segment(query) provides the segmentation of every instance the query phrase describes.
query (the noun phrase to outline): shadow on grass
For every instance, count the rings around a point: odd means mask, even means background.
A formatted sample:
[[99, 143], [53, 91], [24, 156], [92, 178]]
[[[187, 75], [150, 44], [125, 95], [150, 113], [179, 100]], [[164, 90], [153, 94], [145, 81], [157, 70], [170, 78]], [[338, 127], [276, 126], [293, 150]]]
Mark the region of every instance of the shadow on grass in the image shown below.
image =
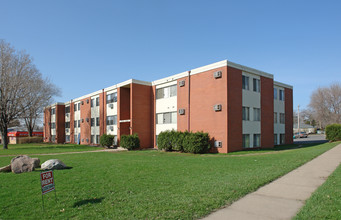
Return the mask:
[[89, 199], [81, 200], [77, 202], [75, 202], [73, 206], [74, 208], [77, 207], [88, 204], [92, 204], [101, 203], [104, 198], [105, 197], [100, 197], [102, 198], [97, 198]]
[[326, 143], [327, 141], [313, 141], [309, 142], [298, 142], [293, 144], [287, 145], [280, 145], [276, 146], [273, 148], [260, 148], [246, 149], [241, 151], [231, 152], [227, 154], [229, 155], [234, 155], [247, 154], [272, 152], [277, 152], [281, 151], [298, 149], [312, 147]]

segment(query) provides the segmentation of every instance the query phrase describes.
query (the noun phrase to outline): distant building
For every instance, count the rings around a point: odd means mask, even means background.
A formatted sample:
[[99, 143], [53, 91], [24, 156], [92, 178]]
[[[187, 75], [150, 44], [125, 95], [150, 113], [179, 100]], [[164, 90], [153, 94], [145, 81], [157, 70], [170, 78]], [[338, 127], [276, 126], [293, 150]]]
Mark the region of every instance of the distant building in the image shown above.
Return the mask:
[[[300, 132], [305, 132], [309, 134], [316, 133], [316, 128], [310, 125], [304, 124], [300, 124]], [[293, 132], [296, 133], [298, 132], [298, 124], [295, 123], [293, 128]]]
[[119, 143], [121, 135], [137, 133], [140, 138], [141, 148], [157, 148], [157, 138], [159, 133], [166, 130], [191, 131], [207, 131], [212, 139], [212, 152], [226, 153], [251, 148], [271, 148], [275, 145], [293, 143], [293, 86], [274, 81], [271, 74], [224, 60], [216, 63], [194, 69], [151, 82], [141, 81], [132, 79], [69, 101], [65, 103], [56, 103], [45, 108], [44, 113], [44, 142], [65, 143], [99, 144], [100, 136], [105, 133], [115, 135], [115, 143]]

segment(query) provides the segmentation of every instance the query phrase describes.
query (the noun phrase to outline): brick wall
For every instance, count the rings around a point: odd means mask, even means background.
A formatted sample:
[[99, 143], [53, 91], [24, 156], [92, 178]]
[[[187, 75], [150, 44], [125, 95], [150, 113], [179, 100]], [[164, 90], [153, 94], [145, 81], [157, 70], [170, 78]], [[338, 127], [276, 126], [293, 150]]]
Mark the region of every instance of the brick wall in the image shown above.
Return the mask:
[[152, 132], [151, 127], [152, 127], [151, 120], [152, 103], [150, 98], [152, 94], [152, 87], [144, 85], [136, 84], [132, 83], [130, 90], [131, 110], [130, 108], [131, 122], [130, 120], [131, 129], [130, 134], [136, 133], [139, 135], [141, 148], [147, 148], [152, 147], [152, 143], [153, 141], [151, 137]]
[[65, 106], [63, 105], [56, 105], [56, 140], [57, 143], [64, 143], [65, 141]]
[[261, 130], [261, 147], [264, 148], [272, 148], [274, 145], [274, 109], [273, 84], [273, 79], [261, 76]]
[[80, 125], [81, 131], [81, 144], [90, 144], [91, 130], [91, 98], [89, 97], [86, 98], [81, 100], [80, 111], [80, 115], [81, 121]]
[[227, 67], [227, 93], [228, 113], [227, 120], [228, 124], [227, 129], [228, 147], [227, 152], [231, 152], [235, 151], [242, 150], [242, 71], [231, 67]]
[[[190, 102], [189, 106], [190, 110], [189, 127], [192, 132], [201, 131], [208, 132], [212, 140], [212, 151], [227, 152], [227, 136], [226, 132], [227, 126], [227, 114], [228, 110], [227, 105], [227, 71], [226, 67], [222, 67], [190, 76], [190, 80], [189, 84], [190, 88]], [[214, 148], [213, 143], [214, 140], [222, 141], [222, 148]], [[215, 71], [222, 71], [222, 77], [217, 79], [213, 77]], [[213, 106], [218, 104], [222, 105], [222, 111], [215, 111]], [[186, 124], [184, 121], [184, 127]]]
[[293, 142], [293, 93], [292, 89], [286, 88], [285, 89], [285, 129], [285, 144], [292, 144]]

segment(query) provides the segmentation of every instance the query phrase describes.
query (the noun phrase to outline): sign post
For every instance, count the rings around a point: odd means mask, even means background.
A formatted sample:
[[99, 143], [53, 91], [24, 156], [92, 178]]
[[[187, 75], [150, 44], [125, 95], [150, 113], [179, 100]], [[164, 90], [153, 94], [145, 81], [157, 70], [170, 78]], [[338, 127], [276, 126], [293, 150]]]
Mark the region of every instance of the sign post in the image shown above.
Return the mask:
[[56, 192], [54, 183], [53, 172], [54, 171], [50, 170], [48, 171], [44, 171], [40, 173], [41, 184], [42, 192], [42, 197], [43, 211], [44, 209], [44, 204], [43, 195], [52, 191], [55, 191], [55, 200], [56, 198]]

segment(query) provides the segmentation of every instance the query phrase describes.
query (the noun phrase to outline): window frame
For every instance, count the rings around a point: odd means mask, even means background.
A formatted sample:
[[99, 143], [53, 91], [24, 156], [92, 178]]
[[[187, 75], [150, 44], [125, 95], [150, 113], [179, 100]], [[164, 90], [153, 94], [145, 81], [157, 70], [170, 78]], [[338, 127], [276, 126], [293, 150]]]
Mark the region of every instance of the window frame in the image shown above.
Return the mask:
[[256, 92], [260, 93], [261, 91], [260, 85], [261, 87], [260, 83], [260, 79], [253, 78], [253, 91]]
[[[243, 106], [242, 109], [242, 120], [245, 121], [250, 121], [250, 107]], [[245, 117], [246, 116], [248, 117]]]
[[250, 90], [249, 81], [249, 77], [244, 75], [242, 75], [242, 89], [246, 90]]

